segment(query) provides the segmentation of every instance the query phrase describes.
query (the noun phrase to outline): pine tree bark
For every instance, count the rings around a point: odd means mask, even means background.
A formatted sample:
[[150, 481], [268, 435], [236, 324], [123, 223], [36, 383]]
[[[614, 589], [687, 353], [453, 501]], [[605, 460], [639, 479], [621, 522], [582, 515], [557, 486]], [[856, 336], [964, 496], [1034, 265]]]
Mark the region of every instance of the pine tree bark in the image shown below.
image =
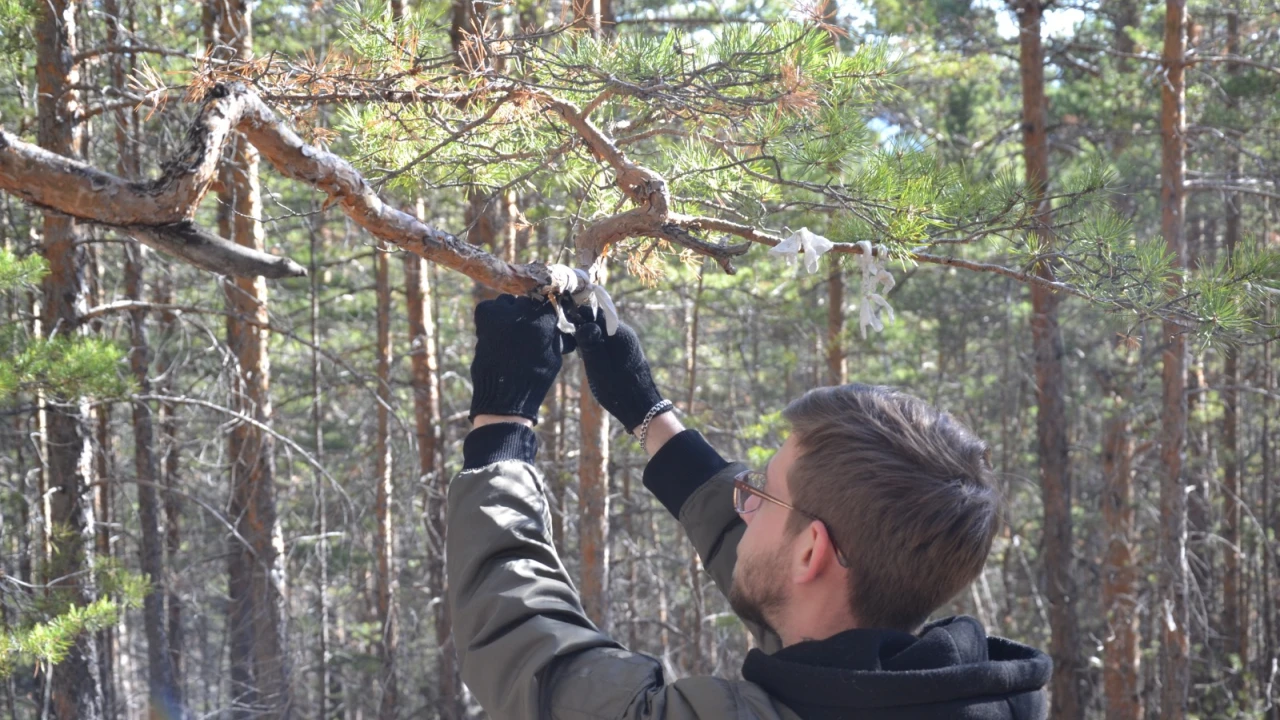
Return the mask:
[[[163, 485], [166, 490], [163, 501], [165, 518], [165, 550], [168, 567], [177, 565], [181, 548], [181, 524], [182, 504], [178, 492], [181, 457], [178, 442], [178, 421], [176, 404], [167, 401], [160, 404], [160, 433], [162, 437], [162, 450], [161, 465]], [[169, 646], [168, 651], [176, 683], [182, 696], [184, 630], [181, 595], [171, 586], [166, 597], [166, 627]], [[161, 394], [172, 397], [173, 375], [173, 357], [171, 352], [162, 352], [157, 359], [156, 376], [163, 379], [159, 387]], [[166, 340], [174, 337], [178, 318], [173, 311], [161, 311], [160, 316], [161, 346], [167, 345]], [[156, 301], [162, 305], [172, 301], [171, 278], [163, 276], [156, 282]]]
[[[97, 599], [93, 575], [94, 545], [94, 510], [89, 488], [93, 478], [88, 405], [84, 399], [55, 397], [56, 403], [47, 404], [45, 484], [48, 492], [49, 553], [46, 572], [55, 606], [60, 612], [73, 604], [82, 608]], [[36, 5], [36, 67], [39, 146], [72, 159], [80, 156], [82, 132], [75, 118], [79, 110], [79, 74], [72, 61], [76, 51], [78, 0], [50, 0]], [[46, 213], [43, 220], [43, 251], [50, 270], [43, 283], [44, 330], [50, 336], [67, 336], [78, 332], [87, 299], [86, 252], [76, 221], [60, 214]], [[58, 720], [99, 720], [104, 714], [104, 691], [98, 669], [98, 645], [95, 633], [81, 633], [48, 679], [52, 713]]]
[[[578, 472], [579, 480], [579, 514], [578, 521], [582, 598], [584, 610], [595, 625], [604, 632], [609, 633], [609, 531], [608, 472], [609, 454], [608, 439], [609, 417], [591, 392], [584, 367], [579, 388], [579, 413], [580, 436]], [[594, 250], [579, 250], [578, 259], [581, 266], [593, 269], [593, 282], [604, 283], [603, 268]]]
[[588, 31], [597, 40], [613, 35], [617, 22], [612, 0], [571, 0], [574, 18], [572, 28]]
[[[1186, 377], [1187, 355], [1185, 328], [1167, 319], [1162, 324], [1162, 399], [1160, 448], [1159, 605], [1156, 609], [1161, 630], [1159, 660], [1161, 673], [1160, 716], [1169, 720], [1186, 718], [1189, 687], [1189, 621], [1187, 545], [1187, 504], [1182, 468], [1187, 419]], [[1185, 98], [1186, 0], [1167, 0], [1164, 32], [1161, 126], [1162, 156], [1161, 194], [1162, 232], [1176, 272], [1170, 279], [1172, 296], [1181, 291], [1182, 279], [1176, 271], [1186, 266], [1185, 211]]]
[[694, 296], [686, 305], [685, 329], [686, 389], [686, 397], [684, 405], [686, 414], [693, 414], [697, 390], [699, 331], [699, 325], [704, 285], [703, 268], [699, 268], [698, 281]]
[[[326, 479], [318, 467], [313, 474], [316, 503], [317, 569], [316, 606], [319, 624], [316, 653], [316, 693], [319, 720], [329, 720], [332, 714], [331, 702], [342, 693], [332, 666], [332, 608], [329, 596], [329, 578], [328, 513]], [[311, 380], [311, 413], [313, 452], [317, 463], [322, 465], [324, 461], [323, 415], [320, 384], [319, 280], [317, 262], [319, 237], [322, 233], [325, 213], [317, 211], [310, 226], [309, 304], [311, 352], [310, 362]]]
[[[1237, 388], [1240, 382], [1239, 351], [1233, 344], [1224, 348], [1222, 401], [1223, 405], [1223, 444], [1221, 461], [1223, 466], [1223, 506], [1222, 533], [1224, 556], [1222, 633], [1225, 653], [1239, 657], [1241, 669], [1249, 667], [1248, 642], [1244, 621], [1241, 567], [1242, 563], [1240, 522], [1241, 518], [1241, 488], [1239, 470], [1239, 394]], [[1225, 208], [1224, 248], [1229, 266], [1234, 268], [1234, 256], [1240, 240], [1241, 220], [1240, 205], [1242, 197], [1230, 192], [1226, 197]], [[1227, 14], [1227, 55], [1236, 55], [1239, 51], [1239, 14], [1236, 8]], [[1226, 161], [1229, 184], [1233, 185], [1241, 170], [1240, 152], [1231, 144], [1228, 149]], [[1239, 63], [1228, 63], [1227, 70], [1231, 76], [1239, 75], [1241, 69]], [[1234, 691], [1238, 693], [1244, 689], [1239, 674], [1232, 677]], [[1230, 94], [1227, 101], [1230, 110], [1236, 110], [1237, 100]]]
[[[443, 598], [448, 594], [444, 561], [447, 479], [440, 465], [440, 437], [441, 417], [437, 335], [429, 270], [420, 257], [406, 252], [404, 257], [414, 411], [420, 481], [422, 485], [427, 536], [431, 539], [430, 577], [433, 596]], [[436, 642], [439, 653], [436, 684], [439, 695], [438, 704], [442, 720], [458, 720], [463, 716], [460, 704], [461, 691], [452, 640], [450, 607], [445, 601], [435, 604], [435, 624]], [[423, 216], [425, 208], [419, 205], [419, 216]]]
[[[1037, 436], [1044, 518], [1043, 554], [1054, 666], [1050, 689], [1052, 696], [1051, 717], [1057, 720], [1073, 720], [1084, 717], [1079, 687], [1080, 674], [1078, 621], [1071, 573], [1073, 556], [1072, 485], [1065, 404], [1064, 347], [1058, 320], [1059, 295], [1040, 285], [1031, 285], [1032, 325], [1038, 405]], [[1020, 27], [1020, 64], [1022, 95], [1024, 159], [1027, 185], [1036, 205], [1035, 232], [1043, 249], [1051, 248], [1054, 242], [1049, 203], [1045, 198], [1049, 178], [1047, 124], [1040, 0], [1023, 0], [1017, 5]], [[1042, 261], [1035, 269], [1040, 278], [1053, 279], [1053, 265]]]
[[[158, 490], [163, 484], [155, 451], [156, 443], [153, 415], [149, 401], [134, 401], [132, 408], [134, 435], [134, 456], [140, 529], [139, 568], [149, 581], [143, 601], [143, 623], [147, 644], [149, 709], [151, 717], [179, 719], [186, 717], [171, 651], [165, 608], [165, 540], [162, 536], [160, 519], [162, 507]], [[147, 395], [152, 393], [150, 370], [152, 355], [147, 332], [147, 312], [141, 308], [129, 312], [130, 350], [129, 363], [140, 394]], [[135, 114], [122, 110], [115, 113], [115, 138], [119, 160], [118, 169], [123, 177], [137, 179], [140, 175], [137, 154], [130, 149], [130, 133], [136, 122]], [[144, 249], [138, 242], [130, 240], [125, 246], [126, 258], [124, 277], [126, 298], [135, 301], [143, 301]], [[105, 0], [108, 44], [119, 44], [124, 34], [122, 12], [118, 0]], [[111, 59], [112, 86], [122, 89], [126, 86], [125, 58], [118, 54]]]
[[579, 509], [578, 526], [581, 563], [581, 582], [583, 607], [591, 621], [607, 634], [609, 625], [609, 554], [608, 539], [609, 521], [608, 482], [608, 429], [609, 417], [592, 395], [584, 371], [579, 394], [580, 429], [579, 482]]
[[1139, 692], [1139, 664], [1137, 571], [1133, 562], [1132, 538], [1134, 522], [1133, 459], [1134, 443], [1126, 393], [1112, 392], [1115, 406], [1103, 429], [1103, 485], [1102, 510], [1106, 547], [1102, 571], [1102, 609], [1106, 613], [1107, 625], [1103, 645], [1103, 685], [1107, 720], [1141, 720], [1142, 708]]
[[[1255, 670], [1258, 686], [1258, 696], [1264, 696], [1272, 687], [1271, 673], [1275, 671], [1274, 661], [1280, 654], [1280, 644], [1277, 640], [1277, 601], [1280, 591], [1275, 585], [1276, 559], [1280, 554], [1275, 538], [1280, 525], [1280, 513], [1273, 505], [1272, 490], [1277, 481], [1273, 438], [1274, 392], [1277, 387], [1277, 374], [1274, 355], [1274, 341], [1264, 343], [1262, 351], [1262, 379], [1260, 456], [1262, 468], [1260, 483], [1259, 513], [1262, 523], [1259, 541], [1261, 549], [1260, 607], [1263, 629], [1260, 645], [1262, 649]], [[1263, 320], [1270, 324], [1276, 323], [1276, 315], [1269, 297], [1264, 302]], [[1280, 720], [1280, 703], [1272, 702], [1269, 720]], [[1269, 202], [1264, 207], [1264, 237], [1269, 237]]]
[[392, 313], [388, 253], [380, 242], [374, 254], [376, 291], [377, 419], [375, 451], [376, 578], [376, 611], [381, 630], [378, 646], [382, 692], [379, 707], [379, 720], [393, 720], [398, 710], [398, 688], [395, 668], [398, 634], [395, 597], [396, 591], [392, 505], [393, 498], [392, 463], [390, 440], [390, 405], [392, 401], [390, 385], [391, 344], [390, 319]]
[[[253, 424], [239, 423], [230, 429], [228, 447], [231, 481], [230, 513], [240, 538], [231, 539], [228, 556], [229, 623], [233, 717], [286, 718], [290, 715], [289, 671], [284, 650], [282, 599], [283, 567], [278, 541], [274, 478], [274, 437]], [[226, 279], [223, 286], [228, 306], [227, 343], [237, 363], [232, 379], [233, 409], [266, 426], [271, 420], [267, 298], [265, 278]], [[218, 220], [221, 235], [236, 244], [260, 251], [264, 249], [257, 150], [238, 134], [230, 142], [230, 158], [219, 167]], [[217, 43], [234, 49], [240, 59], [251, 58], [253, 45], [250, 6], [235, 0], [209, 0], [205, 10], [213, 14], [209, 26]]]
[[[141, 541], [139, 549], [141, 570], [148, 578], [147, 592], [144, 597], [143, 617], [147, 646], [149, 698], [151, 717], [179, 719], [185, 716], [170, 653], [164, 606], [164, 547], [160, 526], [161, 505], [157, 490], [160, 481], [154, 450], [155, 442], [151, 408], [147, 401], [138, 400], [133, 403], [134, 453]], [[147, 334], [145, 309], [130, 310], [130, 367], [140, 394], [151, 394], [150, 369], [151, 354]], [[132, 241], [126, 248], [125, 284], [127, 298], [139, 301], [142, 296], [143, 274], [142, 246]]]

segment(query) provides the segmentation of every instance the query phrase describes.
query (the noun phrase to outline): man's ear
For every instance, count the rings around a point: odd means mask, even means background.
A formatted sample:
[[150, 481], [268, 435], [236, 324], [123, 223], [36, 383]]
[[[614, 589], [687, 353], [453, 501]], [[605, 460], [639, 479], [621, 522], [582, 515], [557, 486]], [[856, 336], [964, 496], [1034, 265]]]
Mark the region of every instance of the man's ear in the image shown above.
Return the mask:
[[797, 535], [793, 557], [793, 576], [796, 583], [801, 584], [814, 581], [827, 571], [831, 565], [837, 563], [833, 545], [824, 525], [816, 520], [811, 522]]

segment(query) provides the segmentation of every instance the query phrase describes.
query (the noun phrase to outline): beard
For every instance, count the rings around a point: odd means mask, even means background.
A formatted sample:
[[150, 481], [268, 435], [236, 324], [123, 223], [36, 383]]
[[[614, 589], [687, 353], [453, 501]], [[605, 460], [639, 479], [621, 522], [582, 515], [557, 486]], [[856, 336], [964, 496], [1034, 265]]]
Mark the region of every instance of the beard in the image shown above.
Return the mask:
[[790, 598], [785, 582], [787, 566], [784, 548], [780, 547], [769, 553], [750, 557], [739, 555], [728, 598], [731, 608], [746, 623], [759, 625], [765, 630], [776, 634], [775, 624], [778, 614]]

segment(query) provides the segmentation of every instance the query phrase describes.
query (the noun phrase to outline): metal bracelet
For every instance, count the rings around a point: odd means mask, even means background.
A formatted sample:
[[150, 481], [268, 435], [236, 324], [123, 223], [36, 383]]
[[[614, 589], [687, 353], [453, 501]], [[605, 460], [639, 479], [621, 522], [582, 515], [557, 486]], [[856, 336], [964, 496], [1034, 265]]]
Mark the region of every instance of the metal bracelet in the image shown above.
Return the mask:
[[638, 437], [641, 448], [647, 451], [646, 444], [648, 434], [651, 421], [655, 417], [661, 413], [674, 408], [673, 404], [668, 400], [663, 399], [648, 411], [638, 430]]

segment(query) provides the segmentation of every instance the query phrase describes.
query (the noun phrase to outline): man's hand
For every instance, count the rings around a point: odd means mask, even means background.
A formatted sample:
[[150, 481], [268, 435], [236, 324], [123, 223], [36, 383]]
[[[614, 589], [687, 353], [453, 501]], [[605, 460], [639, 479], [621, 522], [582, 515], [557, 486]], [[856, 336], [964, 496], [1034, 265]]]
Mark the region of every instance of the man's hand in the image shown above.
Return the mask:
[[649, 366], [634, 330], [626, 324], [620, 323], [615, 334], [609, 337], [604, 330], [602, 317], [592, 317], [590, 310], [583, 308], [582, 322], [577, 325], [575, 334], [591, 391], [601, 406], [620, 421], [629, 433], [642, 423], [649, 411], [663, 399], [652, 378]]
[[475, 312], [477, 342], [471, 369], [473, 389], [470, 417], [473, 421], [485, 416], [517, 416], [536, 423], [538, 410], [562, 365], [561, 354], [573, 351], [574, 340], [556, 330], [556, 316], [550, 303], [508, 295], [477, 304]]

